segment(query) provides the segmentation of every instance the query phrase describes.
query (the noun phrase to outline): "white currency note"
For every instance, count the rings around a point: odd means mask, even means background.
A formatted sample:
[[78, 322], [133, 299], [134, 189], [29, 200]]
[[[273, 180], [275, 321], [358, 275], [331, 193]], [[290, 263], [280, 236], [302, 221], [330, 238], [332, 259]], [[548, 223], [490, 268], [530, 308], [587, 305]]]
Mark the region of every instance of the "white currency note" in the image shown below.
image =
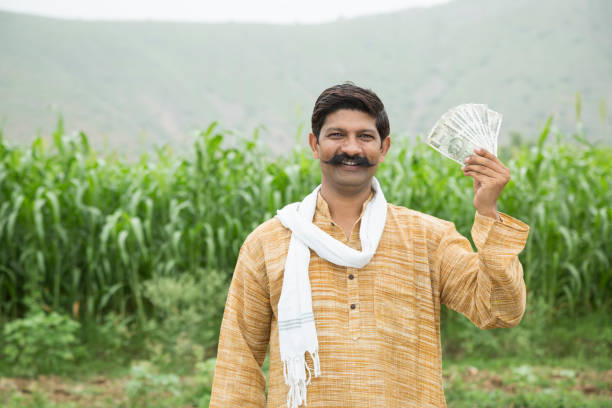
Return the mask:
[[493, 154], [497, 155], [497, 147], [498, 147], [497, 143], [500, 129], [502, 121], [502, 114], [492, 110], [488, 109], [487, 111], [488, 115], [489, 129], [493, 143], [492, 149], [494, 150], [490, 150]]
[[444, 155], [463, 165], [463, 160], [474, 153], [474, 149], [478, 147], [497, 155], [497, 141], [503, 115], [490, 109], [484, 104], [469, 104], [458, 105], [444, 114], [438, 121], [428, 136], [427, 143]]
[[455, 161], [463, 166], [465, 158], [474, 154], [474, 149], [479, 147], [470, 139], [463, 135], [451, 126], [444, 122], [437, 125], [430, 134], [427, 141], [429, 145], [447, 157]]

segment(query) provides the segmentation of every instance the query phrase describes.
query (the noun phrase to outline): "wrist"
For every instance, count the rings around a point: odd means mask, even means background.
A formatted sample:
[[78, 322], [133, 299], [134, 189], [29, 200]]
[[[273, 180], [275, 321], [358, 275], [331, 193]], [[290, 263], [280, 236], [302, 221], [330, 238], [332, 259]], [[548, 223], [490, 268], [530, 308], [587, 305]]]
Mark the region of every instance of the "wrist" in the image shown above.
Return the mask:
[[477, 209], [477, 211], [480, 215], [495, 219], [499, 221], [500, 219], [499, 215], [496, 208], [492, 208], [494, 209]]

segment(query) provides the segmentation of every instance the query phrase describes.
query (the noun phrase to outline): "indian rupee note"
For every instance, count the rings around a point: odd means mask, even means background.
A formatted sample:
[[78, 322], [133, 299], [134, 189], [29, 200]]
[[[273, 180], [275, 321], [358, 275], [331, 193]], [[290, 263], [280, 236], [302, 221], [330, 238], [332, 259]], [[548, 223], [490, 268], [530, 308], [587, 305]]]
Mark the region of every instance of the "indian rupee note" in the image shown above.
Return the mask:
[[441, 122], [436, 125], [428, 137], [427, 143], [442, 154], [463, 166], [464, 164], [464, 159], [474, 154], [474, 149], [478, 147], [474, 142], [457, 131], [457, 129], [445, 122]]
[[499, 133], [502, 121], [502, 114], [498, 112], [489, 109], [487, 110], [488, 116], [488, 123], [490, 131], [493, 147], [492, 153], [497, 155], [497, 150]]

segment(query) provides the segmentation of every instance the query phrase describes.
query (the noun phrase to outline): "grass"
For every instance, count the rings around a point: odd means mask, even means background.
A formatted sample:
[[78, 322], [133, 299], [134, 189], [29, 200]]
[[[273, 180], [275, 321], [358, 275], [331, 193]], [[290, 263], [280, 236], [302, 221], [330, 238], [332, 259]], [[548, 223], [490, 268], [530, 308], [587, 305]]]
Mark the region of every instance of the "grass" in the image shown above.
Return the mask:
[[[528, 407], [532, 408], [547, 407], [607, 407], [612, 397], [612, 370], [581, 369], [577, 370], [560, 363], [553, 365], [528, 365], [523, 361], [506, 362], [504, 366], [483, 362], [476, 364], [446, 364], [443, 373], [447, 403], [450, 408], [477, 407]], [[141, 363], [127, 375], [112, 377], [101, 375], [78, 380], [53, 376], [46, 376], [33, 380], [15, 378], [11, 379], [0, 379], [0, 404], [6, 408], [48, 407], [208, 407], [209, 388], [201, 382], [212, 377], [202, 372], [181, 376], [157, 373], [145, 364]]]
[[[612, 396], [612, 335], [606, 312], [593, 313], [578, 320], [566, 317], [549, 324], [542, 320], [548, 313], [538, 301], [530, 300], [525, 317], [519, 326], [511, 329], [481, 330], [476, 328], [455, 312], [443, 314], [442, 331], [445, 393], [449, 407], [606, 407]], [[0, 365], [0, 406], [12, 408], [38, 407], [207, 407], [214, 371], [215, 359], [195, 355], [186, 347], [180, 345], [183, 340], [175, 341], [172, 348], [157, 347], [138, 349], [135, 344], [113, 349], [102, 337], [97, 347], [92, 344], [87, 345], [88, 354], [77, 356], [74, 362], [66, 362], [53, 373], [28, 378], [9, 375], [10, 368]], [[148, 341], [153, 341], [157, 334], [150, 332]], [[267, 358], [263, 368], [267, 375], [269, 361]], [[106, 354], [103, 349], [112, 349]]]
[[[95, 153], [83, 133], [66, 136], [60, 120], [51, 148], [38, 139], [28, 148], [10, 147], [0, 138], [0, 329], [0, 406], [16, 407], [89, 406], [205, 406], [210, 390], [217, 338], [229, 280], [238, 250], [248, 232], [286, 203], [299, 200], [319, 182], [318, 165], [305, 150], [296, 148], [288, 157], [270, 157], [255, 137], [243, 141], [240, 148], [224, 148], [224, 133], [213, 124], [195, 139], [192, 154], [178, 157], [163, 147], [133, 163]], [[522, 257], [528, 293], [527, 313], [518, 328], [480, 331], [458, 314], [442, 311], [442, 334], [447, 398], [451, 407], [485, 406], [552, 407], [604, 406], [610, 395], [611, 330], [609, 320], [612, 295], [612, 148], [588, 144], [579, 132], [570, 137], [553, 132], [549, 120], [536, 144], [513, 146], [500, 153], [503, 161], [512, 169], [513, 178], [503, 194], [499, 209], [526, 221], [532, 229]], [[460, 232], [468, 237], [474, 213], [470, 180], [460, 175], [460, 168], [425, 145], [397, 141], [377, 175], [389, 201], [453, 221]], [[49, 347], [58, 352], [55, 360], [33, 366], [39, 356], [51, 357]], [[15, 352], [23, 342], [28, 352]]]

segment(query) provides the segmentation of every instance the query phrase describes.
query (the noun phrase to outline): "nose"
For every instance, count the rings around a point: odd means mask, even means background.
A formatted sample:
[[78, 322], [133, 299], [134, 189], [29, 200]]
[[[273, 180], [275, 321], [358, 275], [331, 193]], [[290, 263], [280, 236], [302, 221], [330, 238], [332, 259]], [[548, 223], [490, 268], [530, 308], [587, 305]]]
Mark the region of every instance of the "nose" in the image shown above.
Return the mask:
[[348, 137], [347, 137], [344, 142], [342, 148], [343, 146], [343, 152], [349, 156], [353, 156], [357, 155], [361, 152], [361, 148], [358, 141], [356, 136], [352, 135]]

